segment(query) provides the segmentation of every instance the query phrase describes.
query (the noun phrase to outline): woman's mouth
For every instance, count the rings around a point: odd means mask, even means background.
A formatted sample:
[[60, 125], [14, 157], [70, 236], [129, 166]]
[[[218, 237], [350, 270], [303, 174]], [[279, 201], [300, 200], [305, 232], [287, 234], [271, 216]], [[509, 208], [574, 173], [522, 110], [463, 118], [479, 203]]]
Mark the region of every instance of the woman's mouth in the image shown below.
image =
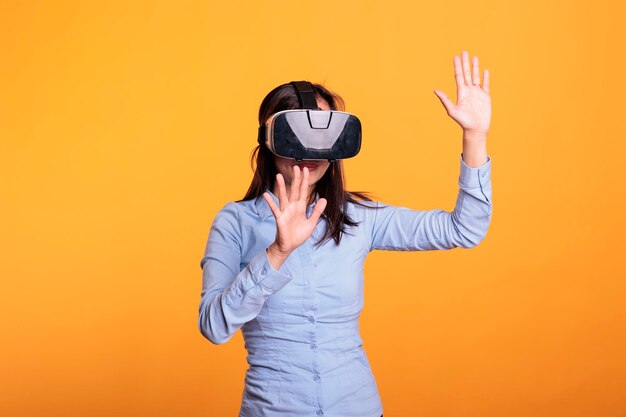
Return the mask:
[[298, 164], [295, 164], [299, 166], [302, 171], [304, 167], [307, 167], [309, 171], [310, 172], [315, 170], [318, 166], [317, 164], [309, 163], [296, 163]]

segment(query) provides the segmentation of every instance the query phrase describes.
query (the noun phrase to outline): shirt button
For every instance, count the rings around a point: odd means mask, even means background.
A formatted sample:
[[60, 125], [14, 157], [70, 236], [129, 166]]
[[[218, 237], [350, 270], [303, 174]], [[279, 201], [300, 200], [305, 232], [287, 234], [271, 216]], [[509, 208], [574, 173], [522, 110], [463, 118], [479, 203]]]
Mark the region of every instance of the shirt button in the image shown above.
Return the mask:
[[315, 322], [315, 318], [311, 316], [308, 318], [308, 319], [310, 323], [314, 323]]
[[316, 344], [311, 344], [310, 347], [310, 349], [314, 350], [314, 348], [315, 350], [317, 346], [316, 345]]
[[320, 380], [320, 376], [317, 374], [315, 374], [313, 378], [315, 381], [319, 381]]

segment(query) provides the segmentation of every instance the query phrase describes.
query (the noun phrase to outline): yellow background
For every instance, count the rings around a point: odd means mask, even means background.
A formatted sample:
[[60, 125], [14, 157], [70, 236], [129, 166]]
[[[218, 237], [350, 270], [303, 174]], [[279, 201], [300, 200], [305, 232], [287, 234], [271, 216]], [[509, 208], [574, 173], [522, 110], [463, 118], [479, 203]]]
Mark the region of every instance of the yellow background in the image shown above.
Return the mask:
[[360, 116], [364, 132], [362, 153], [345, 163], [349, 190], [368, 190], [383, 202], [419, 209], [453, 209], [458, 187], [461, 129], [447, 114], [433, 90], [439, 88], [456, 101], [452, 57], [465, 49], [490, 71], [493, 111], [487, 149], [492, 161], [494, 216], [486, 239], [477, 248], [427, 252], [372, 252], [366, 263], [365, 307], [361, 319], [364, 344], [380, 389], [385, 416], [551, 416], [626, 416], [626, 294], [624, 258], [625, 213], [624, 12], [617, 1], [434, 2], [390, 1], [237, 2], [215, 1], [4, 1], [0, 7], [0, 239], [0, 416], [236, 416], [239, 407], [246, 363], [241, 332], [224, 345], [212, 345], [196, 328], [202, 276], [199, 264], [214, 215], [226, 202], [242, 198], [252, 178], [249, 156], [256, 143], [257, 113], [262, 98], [275, 86], [299, 78], [322, 83], [344, 97], [348, 111]]

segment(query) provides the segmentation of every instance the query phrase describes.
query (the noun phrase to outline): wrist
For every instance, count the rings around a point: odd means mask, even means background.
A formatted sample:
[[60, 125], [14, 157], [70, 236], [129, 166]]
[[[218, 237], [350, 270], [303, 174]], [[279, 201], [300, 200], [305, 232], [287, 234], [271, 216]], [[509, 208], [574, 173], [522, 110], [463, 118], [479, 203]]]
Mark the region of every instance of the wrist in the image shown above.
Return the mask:
[[290, 252], [288, 253], [280, 250], [275, 242], [270, 245], [270, 246], [266, 248], [266, 253], [268, 260], [270, 264], [274, 269], [278, 271], [286, 260]]
[[281, 250], [278, 246], [276, 242], [271, 243], [266, 249], [266, 252], [280, 258], [287, 258], [291, 252], [292, 251], [289, 251]]
[[464, 140], [468, 140], [472, 142], [477, 142], [486, 141], [488, 131], [476, 130], [463, 130], [463, 138]]

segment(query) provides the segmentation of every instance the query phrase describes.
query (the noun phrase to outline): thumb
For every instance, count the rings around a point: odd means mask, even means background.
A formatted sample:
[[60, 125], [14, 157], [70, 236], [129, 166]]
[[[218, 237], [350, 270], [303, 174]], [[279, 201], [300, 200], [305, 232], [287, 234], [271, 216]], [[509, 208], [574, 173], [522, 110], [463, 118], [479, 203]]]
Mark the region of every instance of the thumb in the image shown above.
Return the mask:
[[442, 91], [435, 89], [434, 92], [440, 100], [449, 115], [453, 112], [454, 105], [449, 99]]

